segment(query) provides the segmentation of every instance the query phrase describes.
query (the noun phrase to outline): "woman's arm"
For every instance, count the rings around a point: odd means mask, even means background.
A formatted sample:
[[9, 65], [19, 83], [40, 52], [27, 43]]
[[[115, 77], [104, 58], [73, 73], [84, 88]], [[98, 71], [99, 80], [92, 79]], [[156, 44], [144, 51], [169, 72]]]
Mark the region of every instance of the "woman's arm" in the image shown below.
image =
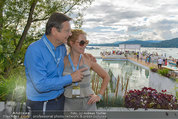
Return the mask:
[[65, 56], [64, 59], [64, 70], [67, 65], [68, 61], [68, 56]]
[[[101, 86], [101, 87], [98, 94], [103, 95], [104, 95], [105, 90], [107, 87], [108, 83], [110, 80], [110, 78], [107, 72], [98, 64], [96, 63], [98, 62], [94, 62], [90, 60], [88, 60], [89, 62], [89, 64], [92, 70], [98, 74], [103, 80]], [[91, 97], [89, 101], [88, 100], [88, 104], [92, 104], [101, 100], [100, 96], [93, 94], [95, 95], [91, 95]]]
[[99, 93], [99, 94], [104, 95], [105, 90], [107, 87], [108, 83], [110, 80], [109, 74], [97, 63], [96, 62], [92, 62], [91, 65], [91, 69], [95, 72], [103, 79]]

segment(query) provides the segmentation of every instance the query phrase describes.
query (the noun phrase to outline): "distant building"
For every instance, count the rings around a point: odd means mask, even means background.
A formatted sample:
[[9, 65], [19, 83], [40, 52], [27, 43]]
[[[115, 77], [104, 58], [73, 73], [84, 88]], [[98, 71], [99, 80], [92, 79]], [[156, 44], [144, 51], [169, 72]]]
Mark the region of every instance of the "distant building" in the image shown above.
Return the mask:
[[139, 50], [140, 52], [141, 46], [140, 44], [119, 44], [119, 48], [122, 50], [123, 48], [124, 52], [126, 50], [135, 50], [135, 51]]

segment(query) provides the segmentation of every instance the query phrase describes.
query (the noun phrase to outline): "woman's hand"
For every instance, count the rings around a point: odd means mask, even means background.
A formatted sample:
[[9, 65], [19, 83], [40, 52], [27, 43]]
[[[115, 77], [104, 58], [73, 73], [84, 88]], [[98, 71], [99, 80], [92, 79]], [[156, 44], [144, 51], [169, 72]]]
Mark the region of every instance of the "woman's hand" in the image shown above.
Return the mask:
[[93, 104], [100, 101], [101, 100], [99, 96], [94, 94], [92, 94], [91, 93], [90, 98], [88, 102], [88, 104]]

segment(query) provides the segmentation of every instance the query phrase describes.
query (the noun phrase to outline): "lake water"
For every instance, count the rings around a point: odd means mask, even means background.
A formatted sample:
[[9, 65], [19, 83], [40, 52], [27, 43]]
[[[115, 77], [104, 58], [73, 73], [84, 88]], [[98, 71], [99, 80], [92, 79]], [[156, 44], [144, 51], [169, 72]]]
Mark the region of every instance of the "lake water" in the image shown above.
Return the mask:
[[[159, 74], [150, 72], [149, 69], [141, 66], [139, 66], [127, 60], [110, 61], [106, 61], [101, 59], [97, 59], [97, 63], [101, 65], [105, 70], [109, 72], [111, 78], [111, 80], [108, 85], [108, 88], [104, 97], [105, 97], [105, 101], [102, 103], [100, 103], [96, 106], [101, 107], [122, 107], [124, 103], [123, 101], [123, 97], [127, 91], [137, 89], [135, 90], [140, 90], [144, 87], [151, 87], [159, 92], [161, 92], [161, 90], [167, 90], [167, 92], [165, 93], [171, 94], [175, 96], [176, 92], [175, 88], [177, 84], [176, 83], [175, 81], [167, 78], [162, 78]], [[100, 78], [100, 82], [99, 84], [101, 85], [102, 78], [101, 80]], [[93, 82], [97, 82], [97, 80], [96, 80]], [[119, 85], [116, 84], [119, 82]], [[117, 97], [117, 100], [114, 99]], [[119, 75], [119, 79], [118, 77]]]
[[[116, 87], [117, 79], [119, 75], [120, 81], [119, 80], [120, 84], [119, 89], [120, 90], [120, 92], [123, 87], [125, 90], [126, 86], [127, 80], [129, 80], [127, 90], [140, 89], [142, 89], [144, 87], [148, 87], [149, 85], [149, 70], [136, 65], [128, 61], [102, 61], [102, 59], [97, 59], [98, 63], [105, 69], [110, 69], [110, 70], [113, 74], [115, 78], [112, 78], [112, 88], [115, 89]], [[121, 86], [124, 85], [124, 87]], [[119, 93], [119, 94], [123, 95], [120, 93]]]
[[[164, 78], [158, 74], [156, 73], [153, 77], [153, 74], [149, 69], [142, 66], [137, 65], [127, 60], [111, 61], [104, 61], [101, 59], [97, 59], [98, 64], [100, 64], [104, 69], [109, 70], [110, 70], [115, 78], [112, 78], [112, 85], [115, 90], [116, 86], [118, 75], [120, 79], [119, 83], [121, 84], [119, 85], [126, 85], [128, 79], [129, 79], [127, 88], [127, 92], [129, 90], [139, 89], [139, 90], [143, 88], [144, 87], [150, 87], [154, 88], [158, 91], [161, 92], [161, 90], [165, 90], [166, 89], [168, 94], [169, 93], [175, 95], [175, 90], [176, 82], [173, 80], [166, 78]], [[121, 86], [120, 87], [121, 90]]]

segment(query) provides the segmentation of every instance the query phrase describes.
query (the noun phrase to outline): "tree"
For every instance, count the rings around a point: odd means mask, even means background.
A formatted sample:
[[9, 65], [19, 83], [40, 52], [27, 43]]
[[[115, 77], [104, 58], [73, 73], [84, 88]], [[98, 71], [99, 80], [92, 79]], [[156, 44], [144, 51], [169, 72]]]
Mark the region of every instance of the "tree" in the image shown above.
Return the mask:
[[0, 39], [1, 41], [1, 37], [3, 25], [3, 9], [5, 2], [5, 0], [1, 0], [0, 3], [0, 19], [1, 17], [0, 22]]
[[94, 0], [7, 0], [9, 1], [4, 1], [0, 6], [1, 6], [0, 15], [1, 16], [0, 23], [0, 35], [2, 40], [0, 42], [0, 53], [2, 53], [0, 56], [0, 73], [6, 76], [8, 76], [9, 73], [11, 69], [18, 66], [18, 65], [23, 63], [24, 55], [26, 49], [30, 43], [39, 38], [44, 30], [40, 30], [45, 27], [44, 26], [44, 22], [49, 18], [50, 14], [56, 11], [61, 12], [70, 16], [75, 19], [74, 23], [76, 24], [76, 27], [81, 27], [82, 23], [82, 11], [86, 9], [92, 2]]

